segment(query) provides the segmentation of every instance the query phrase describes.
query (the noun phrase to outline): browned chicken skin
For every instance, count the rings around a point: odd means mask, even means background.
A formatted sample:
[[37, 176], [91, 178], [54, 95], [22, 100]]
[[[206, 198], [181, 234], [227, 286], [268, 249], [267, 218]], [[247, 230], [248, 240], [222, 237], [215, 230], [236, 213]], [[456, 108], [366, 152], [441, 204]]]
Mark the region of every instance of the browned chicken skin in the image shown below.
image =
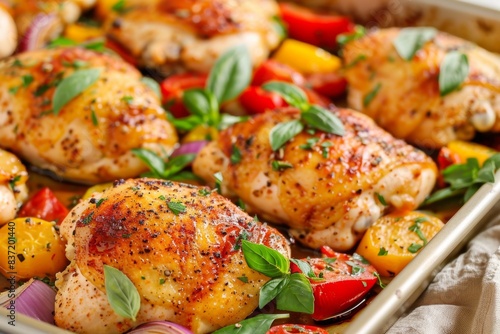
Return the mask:
[[[61, 233], [68, 241], [67, 256], [72, 262], [65, 272], [58, 274], [55, 319], [58, 326], [80, 333], [121, 333], [140, 323], [155, 320], [168, 320], [185, 326], [197, 333], [206, 333], [244, 319], [258, 306], [259, 289], [270, 279], [250, 269], [245, 262], [239, 243], [241, 239], [263, 244], [276, 250], [288, 257], [290, 251], [286, 239], [275, 229], [254, 220], [225, 198], [213, 192], [202, 193], [199, 187], [152, 179], [138, 179], [118, 182], [112, 187], [102, 193], [95, 193], [90, 200], [85, 200], [75, 207], [61, 225]], [[141, 298], [141, 306], [135, 323], [114, 313], [105, 296], [103, 265], [115, 267], [127, 275], [139, 291]], [[176, 213], [169, 207], [172, 202], [181, 203], [186, 209]], [[249, 278], [246, 283], [238, 278], [243, 276]]]
[[[177, 136], [175, 130], [166, 119], [165, 112], [160, 106], [159, 97], [146, 85], [140, 81], [141, 76], [138, 71], [120, 59], [110, 55], [102, 54], [79, 48], [68, 48], [27, 52], [0, 63], [0, 146], [12, 151], [36, 166], [52, 171], [59, 176], [70, 180], [87, 183], [104, 182], [120, 178], [137, 176], [146, 169], [145, 165], [130, 152], [132, 148], [145, 147], [160, 152], [169, 152], [177, 142]], [[101, 69], [97, 81], [65, 105], [56, 116], [52, 111], [52, 101], [55, 89], [59, 82], [78, 69]]]
[[229, 48], [244, 43], [249, 49], [252, 61], [255, 65], [266, 59], [270, 51], [277, 46], [280, 38], [273, 24], [273, 16], [278, 14], [278, 7], [274, 0], [158, 0], [147, 2], [135, 0], [127, 3], [127, 10], [118, 17], [108, 18], [108, 36], [119, 42], [146, 66], [160, 68], [168, 73], [188, 70], [203, 72], [208, 72], [217, 58]]
[[[500, 132], [500, 58], [475, 45], [456, 37], [439, 32], [435, 38], [418, 51], [413, 59], [409, 61], [405, 60], [398, 55], [393, 43], [401, 30], [394, 28], [377, 30], [360, 39], [347, 44], [343, 52], [346, 66], [346, 77], [349, 83], [348, 103], [351, 108], [361, 111], [375, 120], [378, 124], [398, 138], [404, 139], [415, 144], [431, 148], [438, 148], [453, 140], [471, 140], [476, 132]], [[467, 55], [470, 68], [470, 72], [461, 89], [441, 97], [438, 82], [440, 65], [447, 51], [459, 50]], [[365, 98], [379, 86], [378, 92], [367, 105]]]
[[[343, 122], [347, 133], [342, 137], [317, 131], [314, 135], [304, 131], [287, 143], [282, 150], [273, 153], [269, 140], [269, 133], [273, 126], [299, 117], [299, 110], [291, 108], [260, 115], [246, 122], [236, 124], [221, 133], [219, 139], [205, 147], [199, 154], [193, 165], [194, 172], [205, 179], [213, 182], [213, 174], [220, 171], [223, 177], [223, 190], [239, 197], [247, 204], [250, 211], [273, 222], [283, 223], [291, 227], [290, 233], [304, 244], [313, 248], [328, 245], [337, 250], [347, 250], [353, 247], [368, 227], [386, 211], [396, 209], [414, 209], [423, 201], [433, 188], [436, 177], [436, 167], [432, 160], [422, 152], [393, 137], [375, 125], [368, 117], [348, 109], [340, 109], [335, 112]], [[276, 160], [291, 164], [290, 168], [276, 170], [271, 164]], [[236, 146], [241, 153], [241, 161], [236, 163], [230, 161]], [[382, 204], [378, 196], [385, 198], [386, 206]]]

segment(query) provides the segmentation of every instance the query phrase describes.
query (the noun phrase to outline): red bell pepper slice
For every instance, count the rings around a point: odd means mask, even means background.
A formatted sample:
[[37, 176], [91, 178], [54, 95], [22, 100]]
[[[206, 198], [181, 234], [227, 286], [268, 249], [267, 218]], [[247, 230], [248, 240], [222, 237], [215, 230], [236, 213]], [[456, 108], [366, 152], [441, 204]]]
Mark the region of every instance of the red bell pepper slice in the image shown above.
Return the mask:
[[327, 49], [331, 49], [337, 46], [336, 40], [338, 35], [354, 31], [355, 24], [346, 16], [323, 14], [316, 13], [304, 7], [288, 3], [280, 3], [280, 10], [282, 19], [288, 27], [288, 33], [291, 38], [320, 47]]
[[[351, 255], [335, 252], [330, 249], [327, 257], [321, 258], [313, 258], [301, 259], [309, 264], [318, 279], [309, 278], [312, 287], [315, 300], [314, 303], [314, 312], [312, 316], [313, 320], [324, 320], [348, 310], [358, 304], [377, 282], [376, 272], [375, 268], [359, 255]], [[291, 263], [291, 270], [293, 273], [302, 271], [293, 263]]]
[[44, 187], [38, 191], [35, 195], [24, 204], [18, 213], [18, 217], [35, 217], [49, 221], [55, 221], [58, 225], [62, 222], [69, 212], [66, 206], [65, 207], [48, 187]]

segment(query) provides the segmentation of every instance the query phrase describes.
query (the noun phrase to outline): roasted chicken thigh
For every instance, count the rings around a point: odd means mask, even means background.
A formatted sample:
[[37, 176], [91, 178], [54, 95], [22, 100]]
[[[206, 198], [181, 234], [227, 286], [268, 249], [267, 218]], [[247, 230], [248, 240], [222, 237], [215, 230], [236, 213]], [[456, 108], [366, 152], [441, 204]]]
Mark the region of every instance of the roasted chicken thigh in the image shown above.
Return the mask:
[[[349, 83], [348, 103], [351, 108], [361, 111], [371, 117], [382, 127], [397, 137], [418, 145], [431, 148], [439, 148], [454, 140], [471, 140], [477, 132], [500, 132], [500, 58], [473, 44], [456, 37], [440, 32], [432, 39], [424, 44], [411, 60], [405, 60], [398, 53], [393, 43], [402, 30], [397, 28], [377, 30], [358, 40], [348, 43], [343, 51], [346, 68], [346, 77]], [[463, 52], [467, 57], [470, 71], [461, 88], [444, 96], [440, 95], [439, 80], [440, 66], [447, 53], [453, 50]]]
[[243, 43], [248, 47], [253, 64], [262, 62], [279, 43], [280, 36], [274, 25], [273, 17], [278, 14], [278, 7], [274, 0], [164, 0], [142, 1], [134, 0], [126, 3], [127, 8], [120, 16], [109, 18], [107, 32], [109, 37], [119, 42], [137, 58], [142, 65], [162, 69], [165, 73], [189, 70], [208, 73], [217, 58], [229, 48]]
[[415, 209], [433, 189], [436, 177], [436, 167], [433, 161], [422, 152], [385, 132], [366, 116], [348, 109], [341, 109], [334, 111], [343, 122], [346, 130], [344, 137], [317, 131], [313, 134], [304, 130], [274, 153], [270, 144], [270, 131], [276, 124], [300, 118], [300, 111], [292, 108], [262, 114], [248, 121], [236, 124], [221, 133], [219, 139], [206, 146], [198, 155], [193, 165], [194, 172], [206, 180], [213, 182], [215, 172], [222, 172], [222, 189], [228, 194], [238, 197], [246, 203], [249, 211], [258, 214], [261, 218], [290, 226], [290, 233], [300, 242], [312, 248], [318, 248], [326, 244], [336, 250], [344, 251], [353, 247], [370, 225], [387, 211], [397, 209]]
[[26, 183], [28, 178], [28, 174], [25, 167], [17, 157], [11, 153], [4, 150], [0, 149], [0, 226], [15, 218], [16, 213], [28, 196], [28, 189]]
[[[65, 179], [87, 183], [103, 182], [125, 177], [134, 177], [145, 171], [146, 166], [130, 152], [132, 148], [147, 147], [159, 153], [169, 153], [178, 140], [175, 130], [166, 119], [165, 112], [161, 107], [159, 97], [142, 81], [138, 71], [117, 57], [78, 48], [66, 48], [25, 52], [0, 63], [0, 146], [8, 149], [37, 167], [48, 170]], [[77, 90], [80, 85], [84, 85], [82, 93], [69, 100], [58, 112], [54, 112], [56, 91], [60, 89], [58, 99]], [[82, 82], [89, 79], [89, 70], [94, 70], [93, 75], [98, 75], [96, 81], [87, 87]], [[81, 74], [74, 80], [63, 84], [64, 80], [77, 72]]]
[[[121, 333], [140, 323], [156, 320], [167, 320], [186, 326], [196, 333], [207, 333], [244, 319], [258, 306], [259, 289], [270, 279], [248, 267], [239, 246], [242, 239], [268, 246], [289, 257], [289, 247], [285, 238], [275, 229], [254, 220], [225, 198], [208, 189], [149, 178], [115, 182], [113, 187], [82, 202], [75, 207], [61, 225], [61, 235], [68, 240], [67, 256], [72, 262], [63, 273], [58, 274], [55, 319], [57, 326], [80, 333]], [[117, 315], [108, 302], [105, 290], [103, 268], [106, 264], [121, 271], [133, 282], [141, 297], [141, 305], [136, 322]]]

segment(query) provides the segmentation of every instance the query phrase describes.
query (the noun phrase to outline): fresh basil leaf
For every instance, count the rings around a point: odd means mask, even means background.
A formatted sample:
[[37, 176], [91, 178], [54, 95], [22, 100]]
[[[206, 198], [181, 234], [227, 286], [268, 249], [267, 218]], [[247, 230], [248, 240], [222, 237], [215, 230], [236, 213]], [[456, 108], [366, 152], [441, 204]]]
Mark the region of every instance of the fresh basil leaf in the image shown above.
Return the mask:
[[142, 77], [141, 80], [141, 82], [145, 84], [147, 86], [160, 98], [161, 98], [161, 91], [160, 86], [158, 83], [158, 82], [151, 78], [147, 77]]
[[437, 32], [436, 28], [426, 27], [418, 27], [414, 28], [402, 28], [393, 43], [394, 46], [401, 57], [406, 60], [412, 60], [417, 51], [421, 49], [427, 42], [431, 40], [436, 36]]
[[288, 35], [288, 30], [286, 26], [280, 16], [276, 15], [272, 17], [272, 23], [273, 27], [277, 33], [280, 39], [280, 40], [284, 40]]
[[63, 79], [57, 86], [54, 93], [53, 98], [53, 113], [57, 115], [60, 111], [65, 105], [92, 85], [96, 82], [100, 75], [101, 71], [100, 69], [94, 69], [86, 69], [78, 70], [74, 72], [69, 76]]
[[495, 171], [499, 169], [500, 169], [500, 153], [495, 153], [497, 154], [494, 154], [484, 161], [483, 166], [490, 163], [493, 163], [495, 167]]
[[274, 320], [279, 319], [289, 318], [289, 314], [261, 314], [256, 316], [225, 327], [221, 329], [214, 331], [213, 334], [265, 334], [271, 327]]
[[290, 259], [290, 262], [294, 263], [300, 269], [302, 273], [308, 277], [312, 278], [316, 278], [317, 277], [309, 263], [305, 261], [297, 259]]
[[227, 51], [218, 58], [210, 72], [207, 82], [206, 89], [215, 96], [219, 104], [221, 104], [236, 97], [249, 85], [252, 75], [252, 65], [249, 52], [245, 45], [239, 45]]
[[243, 122], [249, 119], [249, 117], [247, 116], [236, 116], [225, 113], [221, 115], [221, 119], [219, 123], [218, 128], [219, 130], [223, 130], [237, 123]]
[[163, 173], [161, 174], [163, 178], [167, 178], [174, 175], [178, 173], [192, 162], [196, 158], [196, 154], [192, 153], [194, 154], [185, 154], [174, 157], [169, 159], [167, 163], [165, 163]]
[[278, 93], [287, 103], [301, 110], [307, 109], [309, 106], [307, 97], [303, 90], [296, 86], [292, 84], [286, 82], [276, 81], [270, 81], [261, 86], [264, 90]]
[[219, 106], [213, 94], [208, 91], [204, 89], [196, 88], [191, 89], [187, 90], [183, 93], [183, 102], [186, 107], [192, 114], [200, 116], [206, 124], [213, 126], [218, 125], [220, 117], [219, 110]]
[[119, 270], [108, 265], [104, 265], [104, 280], [106, 293], [108, 301], [111, 307], [115, 312], [117, 314], [123, 317], [132, 319], [132, 321], [136, 321], [136, 317], [141, 305], [139, 292], [130, 279], [123, 273]]
[[50, 42], [47, 46], [49, 48], [53, 48], [69, 46], [75, 46], [79, 44], [75, 41], [68, 38], [62, 37], [58, 37]]
[[356, 25], [354, 31], [351, 33], [339, 34], [336, 39], [337, 39], [337, 43], [342, 47], [349, 43], [353, 41], [361, 38], [366, 35], [366, 30], [363, 26], [359, 25]]
[[277, 297], [277, 296], [289, 282], [289, 275], [284, 275], [286, 276], [274, 278], [269, 281], [260, 289], [259, 300], [259, 308], [261, 309], [267, 305], [270, 302]]
[[446, 188], [444, 188], [437, 191], [433, 193], [428, 197], [426, 199], [423, 203], [422, 206], [432, 204], [448, 198], [451, 198], [459, 196], [464, 194], [464, 189], [453, 189], [450, 187]]
[[273, 151], [275, 151], [282, 147], [283, 145], [298, 134], [303, 131], [303, 124], [298, 120], [292, 120], [284, 123], [280, 123], [273, 127], [270, 132], [270, 143]]
[[192, 115], [182, 118], [176, 118], [170, 115], [168, 115], [168, 119], [177, 130], [184, 131], [189, 131], [195, 128], [195, 127], [204, 123], [203, 119], [197, 115]]
[[245, 259], [249, 267], [271, 278], [281, 277], [284, 275], [289, 273], [289, 262], [287, 258], [277, 251], [264, 245], [252, 243], [243, 239], [241, 244]]
[[473, 184], [478, 172], [480, 168], [478, 160], [475, 158], [468, 158], [466, 162], [462, 164], [454, 164], [446, 168], [442, 173], [444, 180], [454, 189], [465, 188]]
[[161, 178], [164, 173], [165, 169], [165, 163], [163, 159], [154, 152], [150, 150], [142, 148], [135, 148], [130, 151], [135, 155], [142, 161], [146, 164], [155, 177]]
[[379, 92], [382, 86], [381, 83], [377, 83], [372, 90], [365, 95], [363, 99], [363, 106], [366, 107], [368, 106], [377, 95]]
[[283, 310], [311, 314], [314, 312], [314, 299], [311, 284], [305, 275], [298, 273], [290, 274], [290, 278], [288, 283], [276, 297], [276, 305], [279, 310]]
[[345, 129], [343, 124], [339, 118], [331, 112], [321, 107], [313, 104], [310, 108], [302, 112], [302, 118], [305, 122], [305, 123], [314, 128], [325, 132], [335, 134], [341, 136], [345, 135]]
[[495, 173], [496, 167], [494, 161], [485, 161], [482, 168], [478, 171], [476, 179], [473, 181], [476, 183], [494, 183], [495, 181]]
[[469, 75], [469, 64], [467, 55], [464, 54], [458, 51], [452, 51], [447, 53], [440, 65], [439, 81], [440, 95], [444, 96], [460, 88], [464, 81]]

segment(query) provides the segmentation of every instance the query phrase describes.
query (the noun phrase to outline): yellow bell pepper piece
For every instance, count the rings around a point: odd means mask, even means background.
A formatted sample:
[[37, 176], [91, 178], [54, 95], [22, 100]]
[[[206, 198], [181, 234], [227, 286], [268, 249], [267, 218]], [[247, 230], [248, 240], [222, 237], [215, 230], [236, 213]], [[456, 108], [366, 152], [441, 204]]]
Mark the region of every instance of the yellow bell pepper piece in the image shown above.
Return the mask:
[[329, 73], [338, 70], [341, 66], [341, 61], [339, 58], [324, 50], [315, 46], [299, 41], [291, 39], [286, 39], [272, 57], [276, 61], [290, 66], [303, 74], [324, 73]]
[[86, 200], [91, 198], [92, 194], [96, 192], [102, 192], [107, 189], [113, 186], [113, 183], [109, 182], [110, 183], [104, 183], [95, 185], [87, 189], [87, 190], [82, 197], [82, 200]]
[[210, 141], [215, 140], [218, 138], [219, 134], [218, 130], [214, 127], [202, 124], [197, 126], [187, 133], [182, 139], [182, 143], [192, 142], [195, 141], [206, 140]]
[[475, 143], [462, 141], [458, 140], [450, 141], [447, 146], [451, 151], [455, 153], [460, 157], [461, 161], [465, 162], [469, 158], [476, 158], [481, 166], [484, 162], [484, 161], [494, 154], [498, 152], [493, 149], [486, 146]]
[[96, 27], [85, 26], [80, 24], [69, 24], [65, 29], [64, 36], [69, 39], [73, 40], [77, 42], [83, 42], [87, 41], [91, 39], [102, 37], [104, 35], [104, 31], [100, 28]]

